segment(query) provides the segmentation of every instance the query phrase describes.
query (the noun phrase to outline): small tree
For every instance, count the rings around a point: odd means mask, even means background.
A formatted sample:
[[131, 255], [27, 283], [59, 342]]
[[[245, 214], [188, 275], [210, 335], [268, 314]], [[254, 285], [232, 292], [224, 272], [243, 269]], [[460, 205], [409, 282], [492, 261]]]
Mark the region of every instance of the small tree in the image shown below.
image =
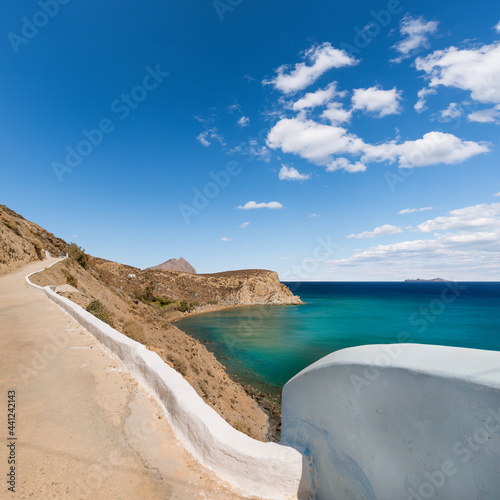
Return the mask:
[[86, 270], [88, 263], [87, 256], [84, 249], [72, 242], [68, 248], [67, 254], [68, 252], [68, 257], [75, 261], [79, 264]]

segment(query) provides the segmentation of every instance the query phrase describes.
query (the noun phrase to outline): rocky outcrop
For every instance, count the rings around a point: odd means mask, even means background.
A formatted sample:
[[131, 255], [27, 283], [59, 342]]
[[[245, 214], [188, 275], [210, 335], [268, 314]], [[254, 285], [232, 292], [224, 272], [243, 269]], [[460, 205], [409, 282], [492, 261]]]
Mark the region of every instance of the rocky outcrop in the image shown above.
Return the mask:
[[61, 239], [56, 237], [36, 224], [26, 220], [20, 215], [3, 205], [0, 205], [0, 274], [3, 274], [14, 271], [31, 262], [46, 259], [45, 250], [56, 256], [66, 253], [67, 243]]
[[148, 268], [150, 270], [163, 270], [170, 271], [183, 272], [192, 274], [196, 274], [195, 268], [188, 263], [185, 259], [181, 257], [182, 258], [176, 259], [171, 259], [159, 265]]
[[265, 270], [248, 270], [234, 271], [211, 274], [190, 275], [192, 274], [149, 270], [141, 276], [147, 284], [153, 281], [156, 285], [155, 294], [166, 297], [172, 300], [184, 300], [204, 303], [215, 302], [219, 304], [244, 304], [248, 305], [257, 304], [265, 305], [294, 304], [303, 304], [299, 297], [295, 296], [287, 287], [280, 282], [277, 272]]

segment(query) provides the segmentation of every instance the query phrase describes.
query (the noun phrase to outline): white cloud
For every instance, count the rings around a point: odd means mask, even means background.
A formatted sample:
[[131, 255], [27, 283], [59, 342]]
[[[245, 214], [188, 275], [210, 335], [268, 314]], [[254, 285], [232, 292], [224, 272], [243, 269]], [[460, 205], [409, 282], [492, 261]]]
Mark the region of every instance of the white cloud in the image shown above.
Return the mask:
[[245, 222], [238, 227], [243, 228], [244, 228], [248, 226], [249, 224], [250, 226], [250, 222]]
[[248, 117], [244, 116], [242, 116], [237, 122], [238, 125], [242, 127], [245, 127], [249, 125], [250, 120]]
[[[301, 117], [280, 119], [269, 132], [267, 138], [267, 143], [270, 149], [280, 149], [285, 153], [293, 153], [315, 164], [324, 166], [331, 171], [342, 169], [352, 172], [358, 172], [366, 169], [366, 163], [373, 162], [397, 162], [401, 168], [421, 167], [443, 163], [448, 164], [460, 163], [476, 155], [488, 152], [489, 148], [488, 144], [471, 141], [465, 141], [451, 134], [439, 132], [430, 132], [424, 135], [422, 139], [402, 142], [392, 141], [375, 145], [367, 144], [354, 134], [349, 133], [345, 128], [331, 125], [321, 124], [311, 120], [306, 120]], [[353, 163], [346, 159], [345, 155], [359, 156], [360, 160]]]
[[327, 119], [334, 125], [350, 121], [352, 114], [352, 110], [344, 110], [342, 103], [336, 102], [332, 102], [334, 103], [329, 103], [326, 110], [324, 110], [321, 116]]
[[494, 203], [492, 204], [480, 204], [450, 211], [448, 216], [444, 216], [429, 220], [416, 227], [422, 232], [427, 233], [439, 231], [462, 230], [474, 229], [477, 230], [500, 230], [500, 203]]
[[494, 197], [500, 197], [500, 192], [499, 192], [495, 194]]
[[301, 174], [299, 171], [292, 167], [288, 167], [282, 164], [282, 168], [279, 172], [279, 180], [297, 181], [301, 181], [310, 179], [311, 174]]
[[234, 207], [237, 209], [241, 209], [245, 210], [256, 209], [266, 208], [271, 209], [280, 209], [284, 207], [281, 203], [274, 201], [266, 203], [257, 203], [254, 201], [249, 201], [245, 204], [246, 205]]
[[398, 234], [402, 232], [402, 228], [392, 225], [386, 224], [376, 228], [372, 231], [365, 231], [358, 234], [351, 234], [345, 237], [347, 238], [354, 239], [374, 238], [374, 237]]
[[500, 20], [494, 27], [494, 29], [498, 32], [496, 33], [500, 33]]
[[334, 155], [338, 155], [360, 153], [364, 146], [363, 141], [356, 136], [347, 132], [345, 128], [318, 123], [312, 120], [305, 120], [301, 118], [285, 118], [278, 121], [269, 132], [267, 138], [267, 144], [272, 149], [280, 149], [286, 153], [294, 153], [314, 163], [321, 165], [326, 165], [332, 161]]
[[421, 208], [409, 208], [400, 210], [400, 211], [397, 213], [402, 215], [405, 214], [409, 214], [411, 213], [420, 212], [432, 210], [435, 208], [431, 207], [423, 207]]
[[326, 167], [326, 171], [332, 172], [338, 170], [344, 170], [348, 172], [353, 173], [362, 172], [366, 170], [366, 166], [362, 162], [358, 162], [352, 163], [345, 158], [341, 157], [330, 162]]
[[321, 216], [317, 215], [319, 214], [313, 213], [309, 215], [308, 214], [308, 218], [316, 218]]
[[500, 103], [500, 41], [492, 44], [468, 49], [459, 49], [453, 46], [443, 50], [436, 51], [425, 57], [419, 57], [416, 61], [417, 69], [426, 73], [430, 87], [444, 86], [458, 88], [470, 92], [473, 99], [483, 103]]
[[211, 145], [213, 140], [217, 141], [223, 146], [225, 146], [225, 142], [222, 136], [218, 134], [217, 128], [211, 128], [204, 131], [197, 136], [197, 140], [204, 146], [207, 147]]
[[498, 123], [500, 120], [500, 104], [491, 108], [474, 112], [468, 115], [468, 120], [473, 122], [486, 123]]
[[483, 204], [450, 211], [447, 217], [438, 217], [418, 226], [422, 230], [434, 233], [432, 238], [401, 242], [388, 245], [380, 245], [357, 251], [349, 258], [329, 262], [336, 265], [335, 272], [344, 267], [350, 270], [357, 267], [361, 269], [364, 275], [368, 274], [386, 279], [393, 277], [403, 278], [428, 276], [433, 277], [438, 276], [445, 277], [449, 273], [455, 274], [455, 279], [470, 280], [484, 279], [489, 280], [497, 278], [500, 273], [500, 203], [488, 205]]
[[314, 45], [303, 53], [303, 58], [305, 62], [298, 63], [292, 68], [286, 65], [281, 66], [277, 71], [277, 75], [273, 78], [269, 80], [264, 80], [262, 84], [270, 84], [285, 94], [289, 94], [305, 88], [314, 82], [327, 71], [334, 68], [356, 65], [358, 61], [342, 50], [333, 48], [330, 43], [324, 43], [321, 45]]
[[437, 93], [435, 89], [427, 88], [422, 88], [422, 89], [418, 91], [418, 100], [416, 104], [414, 105], [414, 109], [419, 113], [421, 113], [427, 109], [426, 103], [428, 94], [429, 95], [435, 94]]
[[421, 167], [440, 164], [454, 164], [463, 162], [472, 157], [489, 151], [489, 145], [483, 142], [479, 143], [472, 141], [465, 141], [449, 133], [435, 132], [429, 132], [424, 135], [422, 139], [400, 143], [394, 141], [375, 145], [366, 145], [364, 149], [364, 161], [374, 161], [378, 162], [387, 161], [391, 162], [398, 161], [399, 167], [406, 168]]
[[221, 241], [227, 242], [231, 241], [232, 238], [224, 237], [223, 238], [222, 236]]
[[440, 111], [439, 116], [440, 114], [440, 119], [443, 121], [448, 121], [461, 116], [461, 111], [458, 104], [453, 102], [449, 104], [449, 106], [445, 109]]
[[435, 33], [438, 27], [438, 23], [434, 21], [427, 22], [421, 17], [413, 17], [408, 14], [407, 13], [400, 23], [400, 33], [404, 38], [392, 47], [402, 55], [392, 61], [399, 63], [405, 58], [409, 57], [419, 49], [423, 47], [427, 47], [429, 36]]
[[390, 90], [384, 90], [378, 86], [367, 88], [354, 89], [352, 99], [353, 109], [363, 110], [380, 118], [392, 114], [397, 114], [401, 112], [399, 101], [401, 97], [401, 92], [394, 88]]
[[292, 109], [298, 111], [306, 109], [312, 109], [318, 106], [322, 106], [330, 101], [335, 97], [341, 95], [341, 93], [338, 93], [336, 89], [336, 82], [334, 82], [329, 84], [326, 88], [318, 90], [314, 92], [308, 93], [303, 97], [294, 103], [293, 102]]

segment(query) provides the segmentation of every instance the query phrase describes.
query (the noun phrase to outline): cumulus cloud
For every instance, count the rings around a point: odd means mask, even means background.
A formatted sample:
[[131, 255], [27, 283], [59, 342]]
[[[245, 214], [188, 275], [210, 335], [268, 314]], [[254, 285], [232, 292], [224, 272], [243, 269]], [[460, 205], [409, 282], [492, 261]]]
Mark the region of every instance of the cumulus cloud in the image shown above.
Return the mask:
[[338, 170], [344, 170], [348, 172], [353, 173], [362, 172], [366, 170], [366, 165], [359, 161], [354, 163], [345, 158], [341, 157], [334, 160], [327, 164], [326, 169], [327, 171], [332, 172]]
[[224, 237], [223, 238], [222, 236], [221, 241], [227, 242], [231, 241], [232, 238]]
[[344, 94], [342, 93], [338, 93], [336, 89], [336, 82], [332, 82], [334, 83], [329, 84], [326, 88], [317, 90], [318, 91], [308, 93], [303, 97], [294, 103], [293, 102], [292, 109], [298, 111], [306, 109], [312, 109], [316, 107], [324, 105], [330, 101], [335, 97]]
[[241, 206], [237, 206], [236, 209], [248, 210], [253, 209], [259, 209], [263, 208], [274, 209], [280, 209], [284, 207], [281, 203], [274, 201], [266, 203], [257, 203], [254, 201], [250, 201], [245, 204], [245, 205]]
[[435, 89], [427, 88], [422, 88], [422, 89], [418, 91], [418, 98], [417, 102], [414, 106], [414, 109], [419, 113], [421, 113], [427, 109], [426, 103], [427, 101], [427, 96], [430, 95], [435, 94], [437, 93]]
[[367, 269], [374, 275], [374, 269], [378, 269], [386, 279], [392, 275], [407, 277], [414, 274], [441, 275], [445, 272], [461, 273], [461, 279], [492, 279], [492, 275], [497, 277], [500, 270], [500, 204], [481, 204], [451, 211], [447, 216], [433, 219], [422, 224], [419, 229], [426, 233], [433, 232], [433, 238], [399, 242], [388, 245], [380, 245], [357, 251], [349, 258], [329, 262], [336, 264], [336, 270], [343, 267], [351, 269], [357, 267], [362, 268], [365, 274]]
[[[424, 135], [421, 139], [402, 142], [391, 141], [375, 145], [367, 144], [354, 134], [349, 133], [344, 127], [322, 124], [301, 117], [280, 119], [269, 132], [267, 138], [267, 145], [272, 149], [280, 149], [285, 153], [293, 153], [315, 164], [324, 166], [331, 171], [342, 169], [352, 172], [358, 172], [366, 169], [366, 163], [373, 162], [398, 162], [399, 167], [405, 168], [420, 167], [439, 164], [453, 164], [462, 162], [476, 155], [489, 152], [489, 144], [463, 140], [451, 134], [439, 132], [430, 132]], [[361, 157], [353, 163], [346, 159], [345, 155]]]
[[438, 30], [438, 23], [434, 21], [425, 21], [425, 19], [421, 17], [413, 17], [406, 13], [400, 24], [400, 32], [403, 37], [403, 39], [392, 47], [402, 55], [392, 60], [398, 63], [414, 54], [418, 49], [428, 46], [428, 38]]
[[364, 144], [362, 140], [353, 134], [349, 134], [345, 128], [318, 123], [313, 120], [307, 120], [298, 117], [280, 119], [269, 132], [267, 138], [267, 145], [272, 149], [280, 149], [286, 153], [294, 153], [314, 163], [321, 165], [326, 165], [332, 161], [334, 155], [342, 155], [348, 153], [354, 154], [362, 151]]
[[384, 236], [389, 235], [398, 234], [402, 232], [402, 228], [389, 224], [385, 224], [385, 225], [378, 227], [371, 231], [365, 231], [358, 234], [351, 234], [346, 236], [346, 238], [353, 239], [351, 238], [357, 239], [372, 238], [380, 236]]
[[492, 204], [480, 204], [450, 211], [448, 215], [429, 220], [417, 226], [420, 231], [426, 233], [441, 231], [477, 229], [475, 230], [500, 230], [500, 203], [494, 203]]
[[496, 33], [500, 33], [500, 20], [494, 27], [494, 29], [498, 32]]
[[332, 125], [340, 124], [345, 122], [349, 122], [351, 118], [352, 114], [352, 110], [345, 110], [341, 102], [332, 102], [334, 103], [329, 103], [326, 110], [324, 110], [321, 116], [329, 120]]
[[423, 207], [421, 208], [409, 208], [400, 210], [400, 211], [397, 213], [402, 215], [405, 214], [409, 214], [411, 213], [420, 212], [432, 210], [435, 208], [431, 207]]
[[402, 93], [395, 88], [388, 90], [384, 90], [378, 86], [373, 86], [375, 87], [354, 89], [352, 99], [353, 109], [363, 110], [380, 118], [392, 114], [397, 114], [401, 112], [401, 108], [399, 102]]
[[238, 125], [242, 127], [246, 127], [249, 124], [250, 120], [248, 117], [244, 116], [242, 116], [237, 122]]
[[449, 121], [453, 119], [457, 118], [461, 116], [461, 111], [458, 104], [453, 102], [451, 103], [450, 103], [448, 107], [443, 110], [441, 110], [439, 114], [441, 122], [442, 121]]
[[380, 162], [387, 161], [392, 162], [397, 161], [399, 167], [404, 168], [422, 167], [440, 164], [454, 164], [463, 162], [472, 157], [489, 151], [489, 145], [483, 142], [465, 141], [449, 133], [435, 132], [429, 132], [424, 135], [422, 139], [406, 141], [402, 143], [388, 142], [377, 145], [366, 145], [364, 149], [364, 160], [369, 162], [372, 161]]
[[500, 104], [500, 41], [492, 44], [468, 49], [459, 49], [453, 46], [443, 50], [436, 51], [425, 57], [419, 57], [416, 61], [417, 69], [426, 73], [430, 87], [444, 86], [458, 88], [469, 92], [474, 100], [484, 103]]
[[315, 82], [319, 77], [332, 68], [338, 68], [355, 65], [359, 62], [343, 50], [336, 49], [329, 43], [324, 43], [321, 45], [315, 45], [305, 51], [302, 55], [305, 62], [298, 63], [292, 68], [286, 65], [281, 66], [276, 70], [277, 75], [273, 78], [263, 81], [263, 84], [271, 84], [277, 89], [286, 94], [290, 94], [303, 89]]
[[474, 112], [468, 115], [468, 120], [473, 122], [486, 123], [498, 123], [500, 120], [500, 104], [491, 108]]
[[299, 171], [292, 167], [288, 167], [283, 165], [279, 172], [279, 180], [297, 181], [301, 181], [310, 179], [311, 174], [301, 174]]
[[250, 226], [250, 222], [245, 222], [243, 223], [238, 227], [243, 228], [244, 228], [248, 226], [249, 224]]

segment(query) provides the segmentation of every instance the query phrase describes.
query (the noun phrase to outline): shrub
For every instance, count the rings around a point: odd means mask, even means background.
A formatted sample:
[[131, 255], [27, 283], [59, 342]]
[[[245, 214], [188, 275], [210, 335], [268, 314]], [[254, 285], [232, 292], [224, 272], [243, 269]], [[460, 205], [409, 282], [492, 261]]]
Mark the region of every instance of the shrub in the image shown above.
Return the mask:
[[143, 325], [137, 321], [131, 320], [125, 323], [124, 329], [124, 333], [130, 338], [140, 343], [144, 344], [146, 339], [144, 331]]
[[180, 301], [177, 307], [177, 309], [181, 312], [185, 312], [189, 310], [189, 305], [187, 301], [185, 300], [181, 300], [183, 301]]
[[102, 321], [113, 327], [114, 326], [113, 321], [112, 315], [105, 307], [100, 300], [96, 299], [91, 302], [86, 309], [89, 312]]
[[217, 305], [218, 303], [218, 301], [214, 300], [209, 300], [207, 303], [207, 305]]
[[68, 252], [68, 257], [74, 260], [79, 264], [86, 270], [88, 264], [87, 255], [85, 254], [85, 250], [80, 247], [72, 242], [68, 248], [67, 254]]
[[4, 221], [4, 225], [15, 233], [16, 235], [21, 236], [21, 234], [18, 227], [17, 226], [13, 226], [9, 223]]
[[67, 284], [68, 284], [76, 288], [77, 288], [78, 283], [77, 278], [68, 271], [69, 270], [64, 269], [63, 272], [65, 276]]
[[188, 369], [188, 367], [186, 361], [180, 357], [176, 355], [170, 354], [169, 358], [173, 365], [176, 371], [177, 371], [183, 375], [187, 375]]

